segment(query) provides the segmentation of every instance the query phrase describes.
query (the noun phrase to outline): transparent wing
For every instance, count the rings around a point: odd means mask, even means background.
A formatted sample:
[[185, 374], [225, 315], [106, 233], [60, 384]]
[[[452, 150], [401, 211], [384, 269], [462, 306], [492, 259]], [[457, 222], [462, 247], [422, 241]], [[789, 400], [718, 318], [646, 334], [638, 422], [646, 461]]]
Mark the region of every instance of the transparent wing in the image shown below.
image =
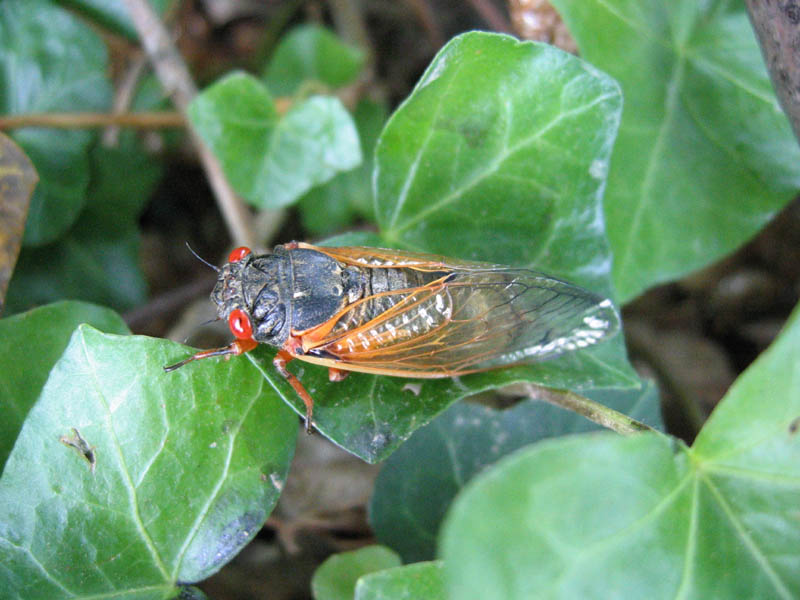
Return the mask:
[[[542, 360], [593, 345], [613, 335], [619, 329], [619, 320], [611, 302], [574, 285], [524, 269], [478, 268], [479, 264], [466, 270], [452, 268], [449, 274], [424, 287], [383, 293], [392, 298], [392, 307], [376, 317], [356, 327], [332, 327], [328, 336], [316, 342], [309, 354], [336, 360], [340, 368], [421, 377], [450, 376], [524, 362]], [[347, 323], [352, 307], [338, 316], [337, 324]]]

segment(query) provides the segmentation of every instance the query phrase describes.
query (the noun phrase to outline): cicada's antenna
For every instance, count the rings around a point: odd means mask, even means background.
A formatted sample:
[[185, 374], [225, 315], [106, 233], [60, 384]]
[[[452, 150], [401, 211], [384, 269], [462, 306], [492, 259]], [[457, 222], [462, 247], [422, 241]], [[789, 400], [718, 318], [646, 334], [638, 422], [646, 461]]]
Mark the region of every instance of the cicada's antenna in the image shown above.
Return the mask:
[[185, 242], [186, 246], [193, 255], [200, 261], [217, 272], [221, 271], [218, 267], [210, 263], [198, 255], [192, 248], [188, 242]]
[[195, 326], [193, 331], [188, 334], [184, 339], [182, 343], [187, 344], [190, 337], [199, 329], [206, 326], [221, 320], [222, 319], [218, 316], [208, 320]]

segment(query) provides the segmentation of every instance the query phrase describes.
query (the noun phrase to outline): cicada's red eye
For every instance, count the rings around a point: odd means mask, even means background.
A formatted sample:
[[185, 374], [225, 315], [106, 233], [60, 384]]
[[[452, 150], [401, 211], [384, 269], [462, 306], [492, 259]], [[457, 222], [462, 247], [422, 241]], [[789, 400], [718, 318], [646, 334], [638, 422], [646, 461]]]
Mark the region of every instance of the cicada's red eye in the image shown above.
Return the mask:
[[231, 251], [228, 257], [228, 262], [236, 262], [240, 260], [246, 256], [251, 253], [251, 249], [247, 247], [242, 246], [235, 249]]
[[250, 318], [246, 312], [240, 309], [234, 309], [230, 314], [228, 318], [229, 327], [234, 336], [239, 339], [246, 340], [252, 339], [253, 330]]

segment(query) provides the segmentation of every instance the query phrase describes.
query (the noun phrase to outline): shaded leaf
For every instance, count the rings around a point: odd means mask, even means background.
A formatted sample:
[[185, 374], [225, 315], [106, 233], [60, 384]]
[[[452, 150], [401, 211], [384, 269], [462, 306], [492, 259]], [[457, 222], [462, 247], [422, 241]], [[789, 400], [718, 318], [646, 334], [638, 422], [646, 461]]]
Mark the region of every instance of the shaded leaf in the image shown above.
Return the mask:
[[0, 422], [0, 468], [4, 465], [26, 416], [38, 397], [51, 369], [63, 352], [75, 328], [83, 322], [107, 332], [125, 334], [129, 329], [117, 314], [108, 309], [84, 303], [68, 301], [38, 308], [22, 314], [0, 320], [0, 338], [4, 342], [0, 347], [0, 409], [5, 417]]
[[[0, 93], [0, 113], [11, 114], [105, 110], [110, 102], [110, 87], [106, 78], [107, 58], [105, 45], [89, 27], [65, 11], [43, 0], [6, 0], [0, 4], [0, 80], [8, 83]], [[87, 131], [26, 128], [13, 131], [12, 136], [32, 160], [40, 177], [40, 182], [32, 198], [24, 240], [25, 244], [39, 245], [51, 242], [63, 234], [75, 221], [84, 205], [89, 177], [89, 146], [94, 136]]]
[[[535, 266], [602, 292], [610, 293], [610, 257], [605, 237], [599, 196], [604, 178], [602, 164], [607, 161], [620, 110], [620, 93], [613, 81], [571, 56], [548, 46], [517, 42], [508, 36], [474, 33], [458, 37], [439, 53], [412, 95], [390, 119], [378, 143], [376, 154], [377, 209], [382, 239], [377, 245], [391, 247], [395, 242], [460, 257]], [[626, 360], [622, 335], [596, 347], [536, 364], [452, 379], [422, 380], [352, 374], [343, 382], [331, 384], [324, 369], [297, 361], [290, 366], [315, 399], [315, 419], [318, 430], [344, 448], [372, 463], [384, 459], [417, 429], [455, 401], [475, 393], [524, 380], [557, 388], [636, 387], [639, 381]], [[273, 371], [270, 352], [262, 349], [250, 357], [283, 398], [304, 415], [304, 407], [292, 389]]]
[[388, 569], [367, 575], [360, 579], [356, 588], [355, 600], [414, 600], [418, 599], [437, 600], [445, 598], [441, 560], [432, 562], [419, 563]]
[[38, 180], [38, 176], [31, 162], [20, 148], [8, 137], [0, 132], [0, 314], [2, 314], [5, 303], [5, 297], [9, 282], [21, 248], [31, 196]]
[[264, 72], [264, 79], [271, 92], [276, 95], [294, 95], [304, 82], [317, 82], [333, 88], [341, 87], [356, 79], [365, 64], [365, 53], [358, 48], [342, 42], [337, 36], [325, 28], [310, 23], [296, 27], [285, 35], [276, 49]]
[[720, 0], [697, 4], [694, 0], [630, 2], [626, 0], [557, 0], [553, 1], [579, 45], [582, 56], [618, 79], [625, 94], [625, 109], [613, 158], [605, 198], [609, 237], [614, 251], [614, 281], [622, 299], [628, 300], [654, 284], [673, 279], [716, 260], [746, 241], [796, 194], [800, 183], [800, 151], [773, 91], [743, 4]]
[[[131, 39], [137, 39], [137, 32], [131, 20], [124, 0], [56, 0], [61, 4], [85, 13], [93, 19]], [[163, 14], [170, 0], [147, 0], [157, 13]]]
[[387, 117], [385, 105], [363, 99], [355, 109], [353, 116], [358, 132], [365, 160], [359, 167], [339, 174], [326, 183], [311, 189], [298, 203], [303, 226], [309, 232], [315, 235], [324, 235], [342, 229], [360, 217], [374, 223], [374, 213], [372, 187], [373, 156], [375, 144]]
[[311, 583], [312, 591], [315, 600], [351, 600], [355, 597], [356, 582], [365, 574], [402, 565], [398, 555], [391, 550], [382, 546], [368, 546], [358, 550], [336, 554], [327, 559], [315, 572]]
[[[212, 574], [241, 549], [261, 527], [277, 499], [286, 476], [297, 430], [297, 420], [264, 386], [247, 362], [232, 361], [224, 365], [166, 374], [162, 368], [186, 349], [168, 341], [137, 337], [118, 338], [81, 325], [52, 372], [36, 404], [28, 415], [0, 482], [0, 587], [20, 597], [93, 596], [165, 597], [179, 582], [195, 582]], [[58, 441], [74, 427], [97, 455], [94, 474], [74, 451]]]
[[362, 159], [356, 130], [351, 118], [337, 98], [314, 97], [295, 105], [283, 117], [277, 114], [272, 98], [264, 85], [256, 79], [242, 73], [234, 73], [225, 77], [202, 92], [193, 100], [189, 108], [189, 115], [194, 125], [219, 159], [234, 188], [250, 203], [260, 208], [278, 208], [292, 203], [312, 187], [330, 180], [336, 173], [356, 167]]
[[[146, 285], [139, 262], [139, 217], [161, 176], [161, 164], [143, 150], [142, 145], [133, 131], [122, 131], [116, 147], [95, 146], [91, 153], [91, 178], [86, 205], [77, 222], [64, 237], [52, 244], [33, 248], [24, 248], [10, 287], [8, 299], [9, 311], [16, 312], [66, 298], [81, 299], [105, 304], [119, 310], [127, 310], [143, 302], [146, 296]], [[149, 85], [145, 85], [134, 106], [152, 108], [154, 99], [148, 96]]]
[[800, 522], [797, 517], [797, 500], [800, 489], [800, 442], [797, 435], [800, 400], [794, 382], [800, 374], [800, 307], [776, 342], [735, 382], [690, 449], [664, 435], [644, 434], [626, 438], [610, 435], [585, 436], [540, 443], [509, 457], [473, 480], [456, 500], [443, 526], [439, 550], [445, 561], [445, 577], [450, 597], [462, 599], [529, 598], [532, 594], [549, 597], [714, 598], [795, 598], [800, 592]]
[[[454, 405], [428, 425], [418, 431], [388, 459], [377, 479], [370, 507], [370, 522], [379, 541], [399, 552], [406, 563], [435, 558], [437, 536], [442, 519], [457, 493], [478, 473], [504, 456], [528, 444], [550, 437], [601, 429], [596, 425], [578, 414], [542, 402], [526, 400], [509, 409], [499, 411], [476, 404], [462, 403]], [[646, 383], [641, 390], [596, 390], [585, 392], [585, 396], [655, 427], [662, 428], [657, 390], [653, 383]]]

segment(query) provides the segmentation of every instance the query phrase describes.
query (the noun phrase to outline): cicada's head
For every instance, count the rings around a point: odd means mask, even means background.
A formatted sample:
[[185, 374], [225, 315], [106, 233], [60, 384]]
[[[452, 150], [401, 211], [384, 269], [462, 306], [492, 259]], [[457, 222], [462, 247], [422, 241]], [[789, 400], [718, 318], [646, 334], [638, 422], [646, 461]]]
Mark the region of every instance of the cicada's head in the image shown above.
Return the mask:
[[227, 322], [234, 336], [240, 339], [251, 339], [261, 343], [266, 343], [280, 347], [289, 336], [290, 322], [288, 315], [289, 302], [286, 297], [288, 290], [286, 257], [277, 254], [253, 255], [249, 248], [243, 247], [232, 251], [227, 262], [221, 269], [215, 286], [211, 294], [211, 299], [217, 306], [218, 317]]

